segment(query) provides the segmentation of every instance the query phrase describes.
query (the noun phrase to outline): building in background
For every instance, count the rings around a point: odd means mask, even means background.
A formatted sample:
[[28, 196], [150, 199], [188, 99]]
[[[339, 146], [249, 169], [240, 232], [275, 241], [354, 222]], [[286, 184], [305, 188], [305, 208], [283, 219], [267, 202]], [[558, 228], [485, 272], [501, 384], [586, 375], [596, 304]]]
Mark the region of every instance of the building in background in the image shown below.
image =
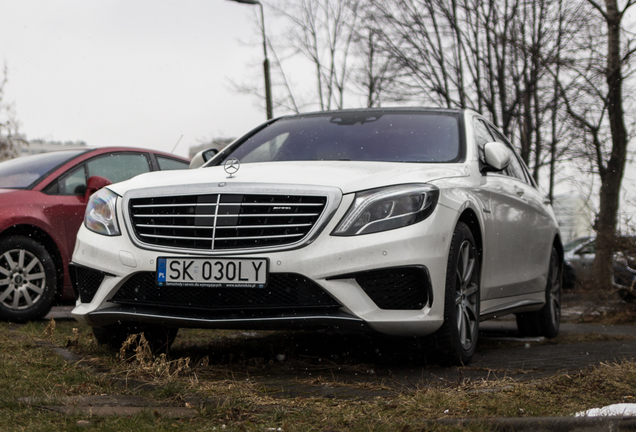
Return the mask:
[[219, 138], [217, 139], [213, 139], [212, 141], [200, 144], [200, 145], [190, 147], [189, 152], [189, 158], [192, 159], [194, 155], [203, 150], [206, 150], [212, 148], [216, 149], [218, 152], [224, 148], [235, 140], [235, 138]]
[[68, 149], [86, 147], [86, 143], [83, 141], [70, 141], [62, 142], [41, 140], [40, 138], [35, 140], [25, 141], [21, 146], [19, 156], [25, 156], [33, 154], [44, 153]]
[[582, 195], [577, 193], [573, 193], [554, 196], [553, 206], [561, 231], [563, 244], [565, 244], [579, 237], [590, 236], [594, 235], [593, 225], [594, 215], [590, 200]]

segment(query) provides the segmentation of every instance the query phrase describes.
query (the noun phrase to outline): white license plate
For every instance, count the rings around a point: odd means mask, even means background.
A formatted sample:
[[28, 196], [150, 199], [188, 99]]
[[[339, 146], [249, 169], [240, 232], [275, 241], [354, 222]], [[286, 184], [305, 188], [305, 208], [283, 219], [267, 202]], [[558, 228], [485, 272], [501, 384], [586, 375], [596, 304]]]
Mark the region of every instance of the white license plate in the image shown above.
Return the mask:
[[267, 285], [268, 277], [268, 260], [264, 258], [194, 258], [160, 257], [157, 261], [157, 286], [164, 286], [202, 287], [221, 288], [263, 288]]

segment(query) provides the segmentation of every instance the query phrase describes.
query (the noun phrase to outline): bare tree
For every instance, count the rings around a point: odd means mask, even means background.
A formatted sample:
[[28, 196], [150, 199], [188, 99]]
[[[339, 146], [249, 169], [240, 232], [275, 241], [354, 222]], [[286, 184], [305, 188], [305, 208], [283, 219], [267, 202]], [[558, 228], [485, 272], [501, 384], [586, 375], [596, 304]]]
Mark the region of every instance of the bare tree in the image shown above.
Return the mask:
[[13, 105], [5, 101], [5, 89], [7, 82], [7, 68], [5, 64], [3, 72], [3, 77], [0, 83], [0, 161], [13, 158], [18, 156], [20, 143], [24, 141], [20, 137], [18, 133], [18, 123], [15, 118], [14, 108]]
[[354, 70], [353, 81], [364, 97], [366, 107], [379, 107], [387, 94], [391, 92], [392, 78], [395, 71], [385, 48], [381, 45], [379, 25], [376, 21], [373, 8], [368, 3], [364, 9], [364, 23], [357, 31], [355, 39], [355, 53], [357, 60]]
[[624, 79], [635, 51], [631, 46], [632, 40], [622, 41], [624, 36], [623, 21], [626, 13], [636, 2], [632, 0], [625, 1], [620, 9], [617, 0], [606, 0], [602, 3], [592, 0], [581, 0], [588, 8], [588, 17], [582, 28], [586, 30], [578, 42], [578, 48], [568, 61], [568, 73], [562, 85], [562, 95], [567, 104], [567, 112], [585, 135], [581, 152], [600, 179], [599, 208], [595, 224], [597, 233], [596, 252], [593, 273], [597, 283], [602, 287], [611, 287], [612, 258], [616, 240], [619, 207], [620, 191], [626, 163], [629, 137], [625, 121], [623, 86]]
[[[280, 21], [286, 25], [281, 27], [282, 32], [270, 37], [270, 45], [276, 56], [275, 66], [281, 83], [278, 87], [285, 90], [286, 95], [281, 99], [293, 101], [293, 106], [296, 110], [307, 105], [315, 105], [321, 110], [344, 107], [346, 94], [349, 89], [352, 72], [354, 68], [353, 47], [360, 22], [361, 0], [273, 0], [267, 3], [270, 10], [274, 11]], [[287, 60], [300, 58], [308, 62], [313, 70], [314, 89], [311, 93], [311, 102], [303, 104], [293, 93], [291, 73], [284, 70], [284, 64]]]
[[474, 109], [486, 115], [519, 145], [521, 155], [532, 171], [533, 176], [537, 182], [544, 167], [550, 170], [549, 183], [552, 191], [555, 180], [554, 172], [566, 152], [567, 132], [558, 120], [563, 118], [565, 111], [558, 94], [554, 67], [558, 68], [560, 52], [571, 37], [579, 13], [575, 7], [563, 0], [372, 0], [379, 25], [379, 42], [393, 63], [392, 84], [384, 98], [413, 101], [445, 107], [458, 107]]

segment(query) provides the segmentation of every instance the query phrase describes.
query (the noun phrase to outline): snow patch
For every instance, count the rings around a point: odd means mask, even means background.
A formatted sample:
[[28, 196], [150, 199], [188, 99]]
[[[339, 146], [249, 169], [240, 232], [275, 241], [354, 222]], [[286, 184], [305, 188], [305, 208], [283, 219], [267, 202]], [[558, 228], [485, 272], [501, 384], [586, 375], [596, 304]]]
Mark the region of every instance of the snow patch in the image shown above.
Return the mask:
[[636, 404], [632, 403], [620, 403], [611, 405], [601, 408], [596, 408], [590, 409], [586, 411], [582, 411], [575, 414], [576, 417], [597, 417], [620, 416], [636, 416]]

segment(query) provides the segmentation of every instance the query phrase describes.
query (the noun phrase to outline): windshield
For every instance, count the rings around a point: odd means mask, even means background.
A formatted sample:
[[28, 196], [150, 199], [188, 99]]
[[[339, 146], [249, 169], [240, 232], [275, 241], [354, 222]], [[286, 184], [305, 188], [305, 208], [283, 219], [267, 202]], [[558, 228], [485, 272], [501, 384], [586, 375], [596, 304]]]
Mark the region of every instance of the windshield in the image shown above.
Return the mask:
[[301, 161], [328, 160], [406, 162], [454, 162], [460, 159], [460, 142], [458, 121], [456, 113], [414, 112], [388, 112], [351, 111], [342, 113], [324, 113], [295, 117], [283, 118], [264, 128], [233, 149], [226, 157], [235, 157], [243, 163], [277, 161]]
[[64, 151], [44, 153], [22, 157], [0, 162], [0, 188], [4, 188], [25, 189], [39, 180], [43, 176], [67, 161], [72, 159], [87, 150], [82, 150]]
[[568, 243], [564, 246], [564, 252], [568, 252], [587, 242], [592, 238], [590, 237], [582, 237], [574, 240]]

